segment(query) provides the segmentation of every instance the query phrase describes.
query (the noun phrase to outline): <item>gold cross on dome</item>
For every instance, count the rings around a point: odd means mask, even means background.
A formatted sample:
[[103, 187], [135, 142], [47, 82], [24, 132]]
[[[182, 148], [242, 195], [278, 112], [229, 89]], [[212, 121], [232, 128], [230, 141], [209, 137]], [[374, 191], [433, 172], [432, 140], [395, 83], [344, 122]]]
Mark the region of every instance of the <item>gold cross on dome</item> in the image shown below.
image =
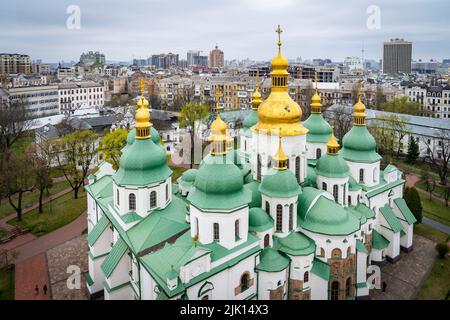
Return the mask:
[[361, 98], [362, 92], [362, 81], [359, 81], [358, 86], [358, 100], [362, 99]]
[[280, 26], [279, 24], [278, 27], [276, 30], [276, 31], [278, 34], [278, 46], [281, 47], [281, 34], [283, 31]]
[[145, 97], [144, 96], [145, 87], [145, 83], [144, 78], [141, 78], [140, 82], [141, 98]]

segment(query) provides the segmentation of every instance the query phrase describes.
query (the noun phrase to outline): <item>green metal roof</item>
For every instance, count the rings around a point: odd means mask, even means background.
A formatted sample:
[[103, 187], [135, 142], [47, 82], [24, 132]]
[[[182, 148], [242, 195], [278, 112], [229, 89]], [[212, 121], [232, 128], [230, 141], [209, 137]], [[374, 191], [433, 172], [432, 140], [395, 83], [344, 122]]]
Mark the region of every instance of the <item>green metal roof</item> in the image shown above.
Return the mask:
[[286, 269], [289, 266], [290, 260], [289, 258], [281, 254], [276, 250], [270, 247], [268, 247], [262, 251], [261, 250], [260, 257], [260, 261], [258, 265], [256, 265], [255, 269], [260, 271], [271, 272], [279, 272]]
[[302, 187], [308, 187], [306, 186], [315, 187], [317, 186], [317, 175], [315, 169], [312, 165], [308, 164], [307, 169], [307, 173], [306, 178], [302, 184]]
[[317, 114], [313, 113], [308, 117], [309, 118], [302, 123], [309, 131], [306, 136], [307, 142], [318, 143], [326, 143], [329, 141], [332, 129], [329, 123], [323, 118], [322, 114]]
[[[307, 211], [303, 211], [304, 207], [302, 206], [298, 206], [298, 223], [300, 227], [315, 233], [330, 235], [347, 235], [357, 231], [360, 227], [360, 221], [356, 218], [340, 205], [322, 195], [319, 195], [317, 200], [311, 208]], [[302, 197], [299, 197], [299, 202], [301, 201]]]
[[399, 232], [404, 229], [403, 228], [400, 221], [398, 219], [395, 214], [389, 206], [387, 203], [386, 205], [380, 208], [380, 211], [390, 227], [391, 230], [395, 233]]
[[276, 248], [280, 251], [293, 256], [304, 256], [309, 255], [314, 253], [316, 247], [315, 242], [302, 233], [298, 232], [291, 232], [289, 235], [283, 238], [276, 238]]
[[142, 220], [143, 218], [140, 216], [135, 212], [129, 212], [120, 217], [124, 223], [130, 223]]
[[301, 188], [298, 183], [293, 172], [287, 169], [283, 170], [270, 169], [264, 177], [259, 189], [261, 193], [271, 197], [286, 198], [298, 196], [301, 192]]
[[413, 214], [409, 208], [406, 202], [403, 198], [397, 198], [399, 199], [395, 199], [394, 202], [397, 206], [405, 219], [410, 225], [416, 223], [417, 221]]
[[261, 192], [259, 191], [260, 183], [259, 181], [253, 181], [244, 185], [244, 188], [248, 189], [251, 193], [251, 201], [249, 204], [249, 208], [258, 207], [260, 208], [262, 204], [262, 201]]
[[376, 152], [376, 144], [375, 140], [368, 130], [366, 126], [358, 126], [354, 125], [350, 131], [346, 133], [343, 139], [343, 147], [340, 151], [340, 153], [344, 159], [355, 162], [372, 163], [380, 160], [381, 156]]
[[374, 219], [376, 215], [375, 212], [364, 204], [362, 203], [360, 203], [354, 207], [356, 211], [357, 211], [367, 218], [368, 219]]
[[243, 123], [244, 128], [250, 129], [252, 126], [256, 125], [258, 121], [258, 117], [257, 110], [254, 110], [252, 109], [244, 120]]
[[139, 252], [165, 241], [173, 236], [189, 229], [189, 224], [185, 221], [186, 203], [177, 197], [173, 197], [169, 205], [163, 209], [157, 209], [153, 211], [144, 219], [126, 232], [135, 249]]
[[235, 164], [227, 162], [226, 156], [212, 156], [200, 166], [194, 183], [187, 198], [190, 203], [201, 209], [217, 209], [228, 210], [247, 205], [251, 202], [251, 192], [243, 187], [243, 178], [240, 170]]
[[390, 164], [389, 163], [383, 171], [386, 173], [389, 173], [394, 171], [398, 169], [394, 166], [395, 165]]
[[125, 253], [127, 249], [127, 246], [125, 242], [119, 237], [106, 258], [102, 264], [101, 267], [106, 278], [109, 278], [116, 267]]
[[89, 246], [93, 246], [101, 235], [108, 225], [109, 223], [108, 219], [104, 216], [102, 216], [98, 221], [97, 223], [89, 233], [87, 239]]
[[313, 264], [311, 271], [312, 273], [325, 280], [328, 281], [330, 277], [330, 266], [326, 263], [319, 259], [315, 258], [314, 257]]
[[366, 193], [366, 197], [370, 198], [386, 191], [403, 184], [405, 183], [405, 180], [401, 179], [399, 179], [390, 183], [382, 182], [377, 186], [376, 186]]
[[368, 252], [365, 246], [361, 240], [357, 239], [356, 242], [356, 250], [360, 252], [362, 252], [366, 254], [368, 254]]
[[260, 232], [265, 231], [273, 227], [274, 223], [274, 222], [271, 216], [262, 209], [260, 208], [254, 207], [249, 210], [249, 231], [251, 232], [255, 231]]
[[134, 143], [122, 153], [119, 170], [114, 174], [113, 178], [116, 183], [120, 185], [136, 185], [141, 186], [163, 181], [167, 179], [171, 176], [172, 172], [167, 164], [167, 157], [165, 151], [161, 147], [157, 145], [150, 139], [136, 139]]
[[379, 233], [374, 229], [372, 233], [372, 247], [375, 249], [382, 250], [388, 247], [390, 242], [382, 235]]
[[349, 191], [357, 191], [362, 189], [361, 184], [360, 186], [352, 176], [353, 175], [349, 174]]
[[349, 167], [344, 159], [339, 155], [334, 155], [324, 154], [319, 159], [316, 164], [316, 173], [321, 176], [333, 178], [346, 178], [349, 174]]

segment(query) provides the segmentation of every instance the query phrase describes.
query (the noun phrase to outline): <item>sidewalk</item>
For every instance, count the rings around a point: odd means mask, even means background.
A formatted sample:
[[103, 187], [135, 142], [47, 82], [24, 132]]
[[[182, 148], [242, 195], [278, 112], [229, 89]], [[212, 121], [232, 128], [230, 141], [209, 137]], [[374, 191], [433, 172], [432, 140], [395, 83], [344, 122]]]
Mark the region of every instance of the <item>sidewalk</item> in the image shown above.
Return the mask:
[[87, 227], [87, 218], [86, 211], [76, 219], [70, 223], [46, 235], [37, 238], [13, 249], [19, 254], [15, 262], [16, 264], [28, 259], [36, 255], [44, 253], [48, 250], [57, 246], [82, 234], [82, 233]]
[[[20, 263], [16, 263], [15, 268], [15, 300], [50, 300], [51, 297], [47, 266], [45, 254], [41, 254]], [[44, 295], [43, 288], [45, 284], [47, 287], [47, 291]], [[37, 284], [39, 290], [38, 292], [34, 291]]]

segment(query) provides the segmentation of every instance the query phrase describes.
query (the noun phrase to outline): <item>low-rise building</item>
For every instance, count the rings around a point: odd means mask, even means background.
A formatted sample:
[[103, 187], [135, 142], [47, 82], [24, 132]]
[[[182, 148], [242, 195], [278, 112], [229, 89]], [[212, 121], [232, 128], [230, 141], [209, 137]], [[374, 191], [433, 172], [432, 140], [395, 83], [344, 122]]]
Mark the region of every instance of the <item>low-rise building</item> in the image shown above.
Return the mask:
[[69, 83], [63, 83], [58, 85], [59, 97], [61, 109], [61, 113], [68, 113], [72, 110], [76, 109], [84, 105], [91, 107], [100, 107], [104, 105], [104, 89], [103, 85], [98, 83], [92, 82], [71, 82]]
[[9, 102], [13, 105], [23, 105], [33, 119], [45, 116], [55, 115], [59, 113], [60, 107], [58, 93], [58, 85], [41, 85], [39, 86], [13, 87], [8, 89], [7, 91], [9, 98]]

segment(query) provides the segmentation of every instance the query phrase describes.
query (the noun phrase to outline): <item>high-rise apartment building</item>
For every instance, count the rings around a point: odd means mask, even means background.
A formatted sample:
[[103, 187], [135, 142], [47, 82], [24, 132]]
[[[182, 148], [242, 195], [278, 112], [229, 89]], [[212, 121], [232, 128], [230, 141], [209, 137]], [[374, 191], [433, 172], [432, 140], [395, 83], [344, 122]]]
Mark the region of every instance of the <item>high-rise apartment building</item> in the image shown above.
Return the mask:
[[207, 67], [208, 65], [208, 56], [201, 55], [201, 51], [199, 51], [191, 50], [187, 52], [187, 60], [188, 66], [203, 66]]
[[24, 73], [26, 74], [31, 73], [31, 60], [29, 55], [16, 54], [0, 53], [0, 74], [11, 74]]
[[164, 69], [168, 69], [172, 67], [175, 67], [179, 65], [179, 54], [168, 53], [166, 54], [162, 54], [152, 55], [151, 60], [151, 65], [152, 65], [158, 68]]
[[224, 52], [218, 48], [217, 44], [214, 49], [210, 52], [209, 59], [209, 67], [212, 68], [223, 68], [224, 66]]
[[411, 73], [412, 57], [412, 42], [405, 41], [404, 39], [400, 39], [392, 39], [388, 42], [383, 42], [383, 54], [382, 67], [383, 73], [388, 74]]
[[81, 54], [80, 58], [80, 62], [85, 65], [88, 66], [90, 66], [96, 64], [104, 65], [106, 63], [105, 56], [105, 55], [97, 51], [98, 52], [89, 51], [89, 52]]

